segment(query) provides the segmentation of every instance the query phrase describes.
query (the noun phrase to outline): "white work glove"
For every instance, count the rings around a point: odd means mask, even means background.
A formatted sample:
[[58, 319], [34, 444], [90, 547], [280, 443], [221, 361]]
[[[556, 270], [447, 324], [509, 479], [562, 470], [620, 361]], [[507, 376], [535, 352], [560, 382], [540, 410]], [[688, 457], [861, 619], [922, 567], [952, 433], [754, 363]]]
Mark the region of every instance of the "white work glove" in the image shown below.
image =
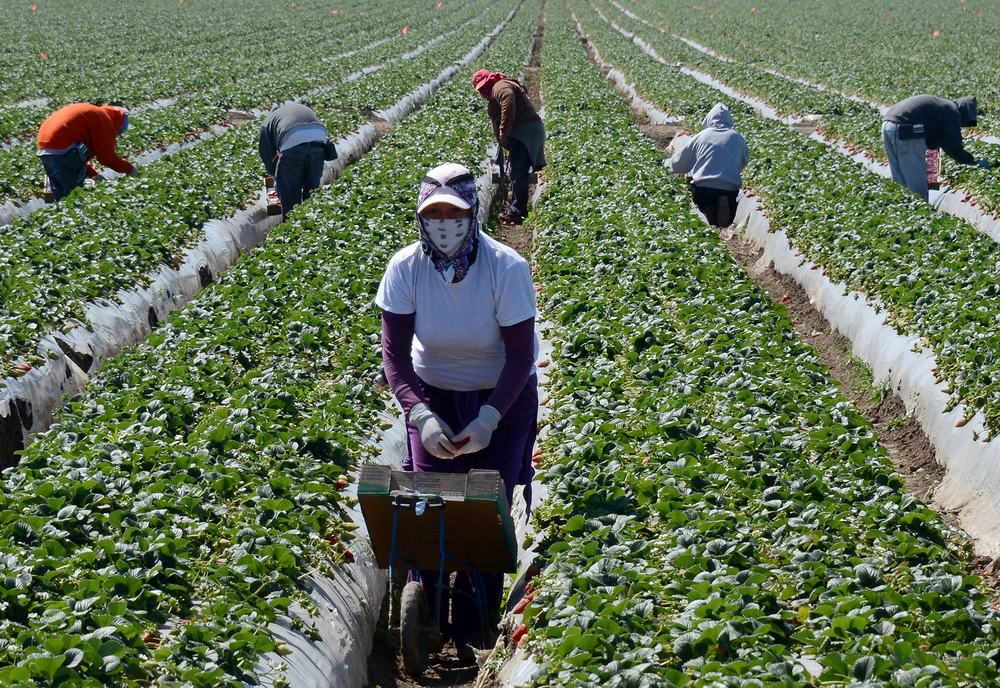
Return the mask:
[[499, 411], [490, 405], [485, 405], [480, 408], [479, 417], [470, 423], [460, 434], [454, 437], [452, 441], [458, 448], [457, 454], [475, 453], [488, 446], [493, 432], [497, 427], [501, 417]]
[[457, 451], [450, 438], [453, 433], [447, 424], [443, 421], [424, 403], [419, 403], [411, 408], [408, 419], [410, 424], [417, 428], [420, 434], [422, 444], [427, 452], [440, 459], [453, 459]]

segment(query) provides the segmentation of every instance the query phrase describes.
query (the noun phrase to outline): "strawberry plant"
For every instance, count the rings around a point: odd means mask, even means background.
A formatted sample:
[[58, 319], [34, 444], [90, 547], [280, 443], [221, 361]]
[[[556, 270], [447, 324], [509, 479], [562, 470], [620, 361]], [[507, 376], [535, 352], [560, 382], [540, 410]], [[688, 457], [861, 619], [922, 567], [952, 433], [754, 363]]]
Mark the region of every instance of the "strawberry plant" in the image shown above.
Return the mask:
[[729, 58], [748, 65], [776, 70], [793, 78], [801, 78], [887, 105], [917, 93], [931, 93], [951, 98], [977, 93], [984, 111], [980, 121], [990, 132], [999, 129], [996, 110], [1000, 97], [995, 75], [997, 54], [992, 49], [1000, 20], [996, 7], [966, 3], [927, 5], [914, 1], [892, 6], [876, 6], [857, 0], [841, 0], [804, 3], [785, 0], [760, 5], [752, 0], [696, 5], [679, 5], [656, 0], [615, 0], [642, 18], [660, 23], [674, 33], [696, 41]]
[[811, 348], [796, 336], [786, 313], [744, 275], [714, 232], [691, 214], [685, 184], [663, 168], [661, 154], [639, 134], [623, 104], [588, 63], [565, 14], [550, 6], [543, 50], [543, 90], [550, 138], [547, 189], [532, 221], [538, 237], [536, 272], [554, 346], [549, 418], [542, 458], [550, 497], [535, 516], [544, 566], [524, 611], [528, 646], [540, 666], [539, 686], [649, 686], [988, 685], [998, 679], [996, 660], [1000, 621], [967, 568], [971, 553], [933, 512], [904, 490], [871, 428], [833, 384]]
[[[184, 93], [150, 103], [141, 103], [135, 109], [130, 130], [120, 138], [119, 146], [123, 154], [134, 155], [171, 144], [196, 141], [202, 132], [214, 125], [226, 123], [228, 109], [267, 110], [271, 105], [307, 94], [316, 89], [333, 87], [353, 72], [398, 61], [415, 49], [414, 41], [426, 43], [468, 27], [486, 11], [485, 3], [480, 0], [447, 12], [424, 10], [423, 15], [407, 18], [414, 30], [405, 41], [395, 30], [387, 36], [385, 27], [380, 26], [352, 35], [351, 40], [332, 39], [320, 45], [336, 46], [337, 52], [332, 55], [322, 52], [305, 61], [298, 60], [279, 69], [249, 72], [198, 91]], [[8, 138], [15, 135], [19, 144], [0, 152], [0, 202], [14, 199], [24, 200], [41, 193], [43, 174], [31, 140], [45, 116], [60, 104], [50, 100], [46, 107], [0, 109], [0, 123], [6, 113], [34, 112], [36, 116], [29, 123], [23, 116], [17, 119], [24, 127], [9, 131]], [[351, 109], [354, 105], [348, 100], [333, 103], [334, 107]], [[122, 99], [123, 104], [133, 105], [132, 99]], [[347, 20], [341, 30], [352, 25], [352, 20]], [[363, 39], [366, 43], [348, 50]]]
[[[256, 198], [263, 172], [257, 149], [257, 127], [232, 127], [228, 133], [162, 159], [142, 170], [142, 175], [75, 191], [60, 204], [16, 220], [0, 237], [0, 259], [5, 279], [0, 287], [0, 360], [13, 372], [16, 357], [33, 353], [39, 336], [75, 322], [86, 323], [85, 304], [88, 299], [111, 298], [120, 290], [144, 286], [149, 274], [162, 264], [172, 265], [174, 256], [204, 238], [204, 223], [211, 218], [226, 217]], [[360, 110], [388, 106], [453, 63], [503, 20], [511, 8], [508, 2], [479, 12], [466, 28], [420, 54], [395, 65], [390, 79], [386, 72], [372, 72], [309, 97], [334, 140], [368, 118]], [[327, 104], [357, 104], [354, 108], [322, 107]]]
[[[426, 170], [446, 158], [479, 169], [490, 132], [468, 78], [484, 61], [460, 72], [435, 98], [335, 182], [303, 204], [256, 249], [136, 349], [106, 363], [90, 390], [61, 411], [54, 426], [26, 450], [20, 466], [6, 473], [0, 492], [0, 573], [9, 583], [0, 589], [0, 684], [147, 685], [151, 683], [238, 686], [278, 678], [260, 673], [262, 653], [288, 650], [275, 645], [266, 624], [286, 614], [293, 601], [309, 607], [306, 580], [352, 558], [342, 545], [352, 537], [339, 492], [350, 469], [370, 452], [387, 393], [380, 389], [379, 313], [371, 304], [378, 273], [397, 249], [416, 238], [412, 212], [416, 191]], [[539, 15], [526, 7], [487, 53], [489, 66], [511, 69], [522, 59]]]
[[[783, 116], [819, 115], [818, 129], [826, 138], [847, 143], [854, 150], [863, 150], [876, 160], [886, 162], [880, 131], [882, 119], [881, 111], [873, 105], [841, 93], [822, 90], [770, 72], [759, 65], [720, 59], [705, 54], [685, 43], [656, 21], [643, 19], [617, 0], [591, 0], [589, 4], [598, 16], [621, 33], [634, 36], [652, 48], [667, 62], [677, 62], [706, 73], [739, 92], [764, 101]], [[958, 165], [944, 155], [944, 176], [950, 186], [964, 190], [982, 211], [995, 214], [1000, 206], [1000, 183], [996, 175], [972, 166]], [[965, 140], [965, 147], [977, 158], [998, 162], [997, 146], [970, 135]], [[577, 2], [577, 13], [589, 31], [606, 38], [608, 33], [581, 10]]]
[[[733, 112], [736, 126], [747, 138], [752, 161], [743, 176], [766, 207], [772, 228], [784, 230], [802, 257], [824, 267], [833, 281], [863, 293], [888, 311], [888, 322], [900, 332], [918, 336], [938, 359], [937, 375], [951, 396], [951, 407], [965, 403], [969, 416], [982, 411], [990, 437], [1000, 429], [1000, 414], [996, 410], [998, 372], [993, 361], [998, 358], [992, 329], [1000, 310], [992, 280], [996, 243], [960, 219], [943, 215], [888, 180], [864, 171], [858, 164], [822, 144], [804, 138], [781, 123], [761, 117], [750, 108], [649, 58], [633, 43], [595, 15], [575, 13], [604, 57], [624, 71], [645, 97], [676, 114], [699, 113], [689, 127], [696, 128], [705, 103], [726, 102]], [[969, 292], [980, 296], [974, 309], [966, 306]]]

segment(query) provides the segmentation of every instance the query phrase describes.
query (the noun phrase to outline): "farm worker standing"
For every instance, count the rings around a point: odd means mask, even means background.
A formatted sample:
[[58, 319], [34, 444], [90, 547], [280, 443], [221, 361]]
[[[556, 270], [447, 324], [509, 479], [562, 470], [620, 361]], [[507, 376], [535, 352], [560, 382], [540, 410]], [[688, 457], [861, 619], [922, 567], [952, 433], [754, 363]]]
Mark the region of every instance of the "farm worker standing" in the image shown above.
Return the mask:
[[671, 171], [678, 174], [690, 174], [692, 178], [691, 189], [694, 202], [711, 225], [718, 227], [728, 227], [732, 221], [736, 208], [738, 192], [742, 185], [741, 173], [750, 160], [747, 144], [741, 134], [734, 130], [731, 114], [724, 104], [718, 103], [709, 112], [703, 122], [703, 129], [669, 159], [668, 163]]
[[494, 136], [499, 144], [509, 152], [510, 170], [511, 200], [508, 210], [500, 219], [503, 224], [520, 224], [528, 214], [529, 167], [539, 172], [546, 164], [544, 153], [545, 128], [523, 85], [516, 79], [510, 78], [501, 73], [482, 69], [475, 73], [472, 80], [474, 87], [488, 102], [488, 115], [492, 122]]
[[[379, 286], [375, 302], [382, 310], [382, 350], [386, 377], [407, 418], [408, 452], [403, 469], [421, 472], [466, 473], [474, 468], [500, 471], [510, 504], [516, 484], [529, 485], [534, 472], [531, 461], [537, 426], [537, 377], [534, 371], [538, 345], [534, 334], [535, 294], [528, 263], [513, 250], [479, 231], [477, 188], [472, 172], [458, 164], [443, 164], [429, 171], [420, 186], [416, 216], [419, 239], [392, 256]], [[451, 636], [462, 659], [474, 659], [473, 648], [483, 646], [478, 606], [464, 595], [456, 594], [452, 600]], [[481, 574], [490, 613], [500, 610], [502, 574]], [[419, 578], [434, 609], [438, 571], [419, 571]], [[457, 589], [474, 593], [471, 574], [459, 573]], [[442, 619], [448, 619], [448, 599], [441, 599]]]
[[88, 161], [95, 157], [103, 165], [120, 173], [132, 175], [136, 174], [135, 166], [119, 157], [116, 151], [118, 135], [124, 133], [130, 124], [128, 111], [120, 107], [91, 105], [87, 103], [76, 103], [64, 107], [51, 114], [41, 125], [37, 139], [38, 155], [49, 178], [54, 198], [59, 201], [74, 189], [82, 185], [86, 177], [99, 177], [98, 172]]
[[326, 160], [334, 160], [337, 156], [335, 147], [327, 138], [326, 128], [310, 108], [297, 102], [289, 102], [272, 109], [260, 130], [259, 141], [259, 153], [268, 174], [274, 178], [277, 193], [281, 202], [283, 215], [287, 215], [293, 207], [308, 199], [311, 193], [320, 186]]
[[926, 202], [928, 198], [927, 170], [926, 153], [928, 149], [941, 149], [958, 163], [990, 168], [988, 161], [976, 159], [963, 148], [961, 126], [977, 126], [977, 100], [975, 96], [964, 97], [954, 101], [930, 95], [917, 95], [903, 100], [893, 106], [886, 112], [882, 126], [882, 139], [889, 163], [892, 180], [915, 192]]

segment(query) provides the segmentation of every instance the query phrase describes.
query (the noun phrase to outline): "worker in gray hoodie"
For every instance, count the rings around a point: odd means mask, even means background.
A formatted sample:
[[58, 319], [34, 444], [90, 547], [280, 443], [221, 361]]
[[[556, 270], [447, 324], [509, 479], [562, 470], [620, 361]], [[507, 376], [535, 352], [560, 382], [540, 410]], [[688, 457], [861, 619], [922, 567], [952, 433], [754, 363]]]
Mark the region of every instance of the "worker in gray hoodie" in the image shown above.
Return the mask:
[[917, 95], [903, 100], [893, 106], [886, 112], [882, 126], [882, 139], [889, 163], [892, 181], [902, 184], [928, 202], [928, 191], [926, 153], [928, 149], [941, 149], [959, 164], [976, 165], [988, 170], [991, 166], [987, 160], [977, 160], [963, 148], [961, 127], [977, 125], [977, 100], [975, 96], [964, 97], [953, 101], [930, 95]]
[[284, 215], [290, 212], [292, 208], [308, 198], [311, 192], [320, 186], [325, 161], [337, 159], [335, 146], [328, 140], [325, 127], [310, 107], [294, 102], [288, 102], [274, 108], [269, 114], [260, 131], [259, 142], [259, 152], [268, 174], [273, 177]]
[[734, 130], [731, 114], [725, 104], [717, 103], [703, 120], [703, 129], [669, 159], [668, 165], [671, 171], [678, 174], [691, 174], [692, 199], [711, 225], [718, 227], [725, 227], [731, 224], [735, 212], [738, 193], [742, 185], [741, 172], [750, 161], [748, 148], [743, 136]]

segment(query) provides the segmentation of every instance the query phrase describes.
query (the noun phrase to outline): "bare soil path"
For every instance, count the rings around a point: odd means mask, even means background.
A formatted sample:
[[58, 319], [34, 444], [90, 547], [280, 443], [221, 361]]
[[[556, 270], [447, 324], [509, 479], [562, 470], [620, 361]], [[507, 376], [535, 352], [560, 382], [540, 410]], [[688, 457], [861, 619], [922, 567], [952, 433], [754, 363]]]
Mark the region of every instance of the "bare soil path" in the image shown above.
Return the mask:
[[[387, 613], [382, 615], [375, 637], [373, 650], [368, 660], [368, 677], [367, 688], [492, 688], [495, 684], [491, 670], [480, 673], [479, 664], [459, 661], [454, 643], [447, 643], [441, 653], [431, 656], [425, 674], [420, 677], [411, 677], [404, 673], [399, 648], [398, 628], [392, 628]], [[540, 18], [534, 37], [531, 56], [526, 72], [526, 88], [537, 109], [540, 103], [538, 75], [541, 65], [541, 50], [545, 24], [545, 0], [542, 0]], [[532, 231], [522, 225], [499, 225], [495, 239], [511, 246], [531, 263]], [[492, 212], [497, 213], [505, 207], [506, 199], [499, 199]], [[480, 659], [485, 659], [489, 652], [483, 652]], [[387, 132], [380, 131], [380, 136]]]
[[[541, 51], [544, 34], [546, 11], [545, 0], [541, 4], [541, 11], [539, 24], [533, 37], [532, 51], [526, 72], [525, 87], [532, 102], [536, 109], [541, 111], [541, 100], [540, 85], [538, 75], [541, 68]], [[508, 245], [513, 248], [530, 262], [533, 245], [533, 236], [531, 230], [522, 225], [500, 225], [494, 238]], [[498, 205], [497, 213], [506, 208], [507, 200], [505, 197]], [[529, 198], [533, 196], [535, 189], [535, 184], [529, 188]]]

